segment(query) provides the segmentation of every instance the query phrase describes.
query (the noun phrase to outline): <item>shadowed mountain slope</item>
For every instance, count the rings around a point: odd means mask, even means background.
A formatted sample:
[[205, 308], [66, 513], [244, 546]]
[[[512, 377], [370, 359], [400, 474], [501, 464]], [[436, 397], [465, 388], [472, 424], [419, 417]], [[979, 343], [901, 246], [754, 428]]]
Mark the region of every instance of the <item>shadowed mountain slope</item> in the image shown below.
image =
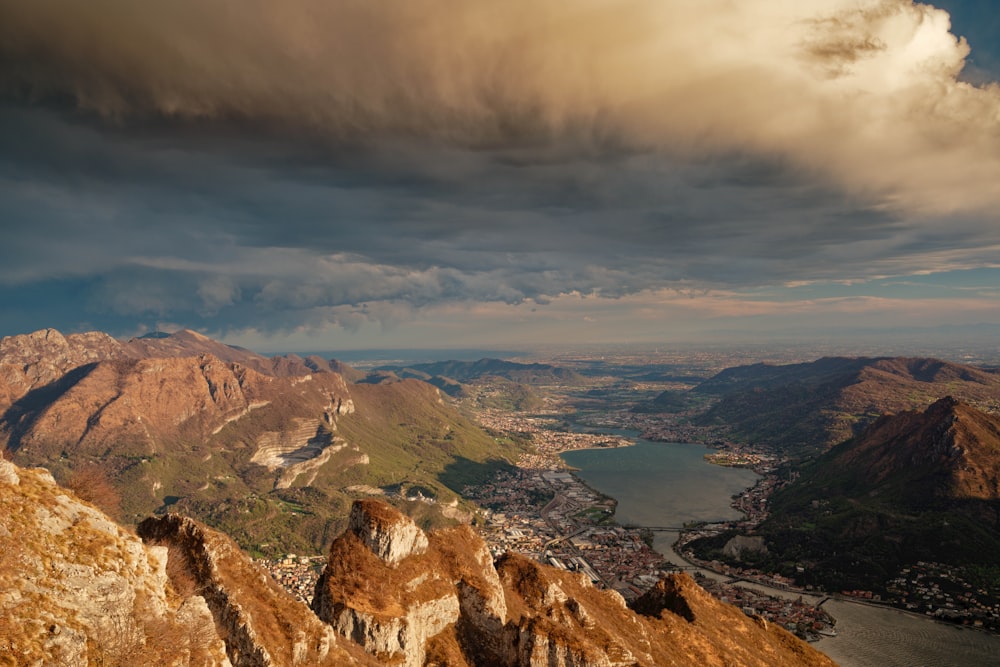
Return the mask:
[[992, 410], [1000, 409], [1000, 374], [993, 371], [932, 359], [910, 358], [851, 358], [831, 357], [808, 363], [777, 366], [758, 364], [727, 369], [695, 388], [694, 393], [718, 398], [718, 402], [699, 418], [701, 424], [728, 424], [736, 437], [772, 447], [793, 455], [814, 454], [857, 434], [883, 414], [924, 407], [947, 394], [981, 408]]
[[806, 564], [797, 577], [805, 583], [821, 583], [835, 588], [864, 588], [878, 590], [903, 566], [921, 560], [963, 566], [994, 566], [1000, 545], [1000, 419], [945, 397], [924, 410], [883, 417], [856, 438], [840, 444], [803, 469], [799, 478], [774, 494], [770, 501], [770, 516], [759, 528], [776, 561]]

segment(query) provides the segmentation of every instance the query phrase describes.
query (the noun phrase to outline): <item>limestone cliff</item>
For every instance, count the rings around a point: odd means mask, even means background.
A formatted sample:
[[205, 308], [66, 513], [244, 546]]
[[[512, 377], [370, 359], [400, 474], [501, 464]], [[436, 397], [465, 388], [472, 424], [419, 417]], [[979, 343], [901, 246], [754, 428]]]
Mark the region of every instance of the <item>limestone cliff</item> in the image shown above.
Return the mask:
[[265, 571], [254, 565], [231, 539], [190, 519], [172, 514], [161, 518], [150, 518], [139, 525], [138, 533], [148, 545], [168, 546], [172, 557], [181, 560], [182, 566], [175, 570], [207, 603], [221, 636], [225, 638], [227, 654], [234, 665], [253, 667], [307, 665], [349, 665], [371, 663], [357, 647], [339, 645], [332, 629], [321, 622], [307, 607], [290, 596]]
[[231, 665], [203, 597], [194, 595], [182, 599], [167, 581], [167, 549], [144, 546], [139, 539], [55, 484], [50, 475], [42, 470], [20, 469], [0, 458], [0, 663], [23, 665], [141, 665]]
[[176, 514], [142, 523], [142, 541], [57, 485], [45, 470], [20, 468], [0, 458], [0, 664], [31, 665], [184, 665], [249, 667], [311, 665], [375, 665], [360, 648], [343, 642], [306, 607], [283, 590], [227, 537]]
[[738, 610], [715, 600], [683, 574], [661, 581], [659, 598], [655, 592], [642, 601], [641, 614], [627, 608], [618, 594], [593, 588], [585, 577], [543, 566], [516, 554], [505, 555], [494, 565], [481, 539], [468, 527], [451, 528], [416, 537], [417, 527], [389, 506], [370, 499], [354, 503], [349, 530], [332, 544], [327, 569], [318, 583], [313, 607], [319, 617], [383, 662], [409, 666], [428, 664], [477, 666], [498, 665], [604, 667], [632, 665], [739, 665], [769, 667], [784, 665], [833, 665], [827, 658], [780, 628], [747, 617]]

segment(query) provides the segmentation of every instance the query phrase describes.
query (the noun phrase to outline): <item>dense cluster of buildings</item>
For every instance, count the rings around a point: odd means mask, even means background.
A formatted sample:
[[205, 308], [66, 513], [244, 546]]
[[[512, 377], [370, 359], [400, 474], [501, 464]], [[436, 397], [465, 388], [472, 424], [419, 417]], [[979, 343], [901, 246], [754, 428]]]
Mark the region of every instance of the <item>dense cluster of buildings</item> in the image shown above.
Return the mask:
[[938, 563], [920, 562], [901, 571], [901, 576], [890, 581], [887, 589], [894, 598], [893, 603], [906, 609], [953, 622], [1000, 631], [1000, 591], [983, 584], [970, 583], [957, 568]]
[[788, 630], [809, 641], [816, 641], [822, 636], [832, 636], [836, 634], [834, 628], [835, 620], [820, 607], [799, 599], [780, 598], [763, 594], [744, 586], [723, 583], [703, 576], [696, 576], [698, 583], [718, 599], [741, 609], [748, 615], [757, 615], [771, 622], [779, 623]]
[[613, 523], [615, 501], [594, 491], [570, 473], [557, 468], [541, 469], [519, 468], [511, 472], [499, 473], [492, 483], [467, 488], [462, 492], [485, 508], [485, 526], [481, 532], [495, 555], [511, 550], [520, 552], [559, 568], [583, 572], [597, 585], [617, 590], [627, 599], [633, 599], [654, 584], [662, 574], [663, 557], [651, 549], [642, 530], [621, 527]]
[[282, 558], [272, 560], [259, 558], [256, 562], [267, 570], [275, 581], [281, 585], [286, 591], [307, 605], [311, 604], [318, 579], [325, 565], [326, 557], [308, 557], [289, 554]]
[[554, 455], [575, 449], [584, 449], [606, 447], [619, 447], [631, 445], [631, 440], [622, 436], [602, 434], [572, 432], [560, 429], [561, 421], [555, 417], [527, 416], [492, 410], [483, 410], [477, 416], [481, 424], [489, 429], [500, 432], [530, 436], [538, 455], [548, 462], [548, 467], [552, 466]]

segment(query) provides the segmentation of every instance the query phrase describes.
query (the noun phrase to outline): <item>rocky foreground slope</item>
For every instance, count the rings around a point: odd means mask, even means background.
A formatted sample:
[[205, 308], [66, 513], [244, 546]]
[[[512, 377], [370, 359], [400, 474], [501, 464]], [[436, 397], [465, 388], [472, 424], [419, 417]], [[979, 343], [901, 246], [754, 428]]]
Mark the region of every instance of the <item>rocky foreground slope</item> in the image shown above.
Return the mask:
[[0, 663], [22, 665], [370, 665], [529, 666], [696, 665], [833, 665], [832, 661], [783, 630], [714, 600], [683, 574], [665, 579], [630, 610], [616, 593], [594, 589], [584, 577], [537, 564], [512, 553], [494, 562], [482, 541], [466, 526], [427, 533], [381, 501], [359, 501], [353, 506], [348, 530], [335, 541], [311, 610], [284, 592], [228, 538], [178, 514], [149, 519], [140, 525], [138, 538], [62, 488], [43, 470], [21, 468], [0, 459]]

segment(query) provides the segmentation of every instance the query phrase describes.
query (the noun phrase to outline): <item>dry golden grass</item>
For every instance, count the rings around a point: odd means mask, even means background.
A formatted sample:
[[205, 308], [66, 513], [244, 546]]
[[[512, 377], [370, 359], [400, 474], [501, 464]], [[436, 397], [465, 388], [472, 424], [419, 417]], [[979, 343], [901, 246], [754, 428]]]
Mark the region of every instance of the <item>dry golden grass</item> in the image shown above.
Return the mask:
[[105, 472], [97, 463], [86, 463], [76, 468], [66, 481], [65, 487], [74, 492], [77, 497], [96, 506], [115, 521], [120, 519], [122, 498], [119, 493], [110, 482]]

